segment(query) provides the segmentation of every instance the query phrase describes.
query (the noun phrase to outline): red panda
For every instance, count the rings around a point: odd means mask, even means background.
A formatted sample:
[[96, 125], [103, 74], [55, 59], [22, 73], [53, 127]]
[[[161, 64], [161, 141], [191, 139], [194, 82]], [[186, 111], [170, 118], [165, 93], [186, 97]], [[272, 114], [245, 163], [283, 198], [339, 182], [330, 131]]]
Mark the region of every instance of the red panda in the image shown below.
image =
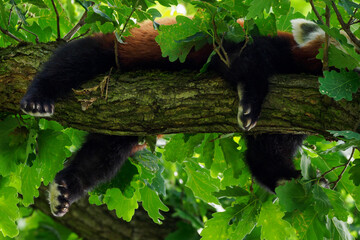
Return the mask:
[[[81, 84], [97, 75], [107, 71], [116, 64], [115, 55], [120, 69], [125, 70], [141, 67], [155, 68], [160, 66], [181, 68], [189, 66], [199, 68], [205, 63], [213, 49], [211, 45], [206, 45], [198, 51], [191, 51], [184, 65], [178, 62], [170, 63], [168, 59], [162, 57], [161, 50], [155, 39], [158, 34], [151, 21], [145, 21], [139, 27], [131, 30], [132, 35], [125, 38], [125, 45], [116, 41], [114, 34], [98, 34], [71, 42], [57, 50], [35, 77], [27, 92], [21, 101], [20, 106], [25, 113], [36, 116], [51, 116], [54, 111], [54, 103], [57, 98], [65, 95]], [[268, 92], [268, 78], [274, 74], [281, 73], [296, 73], [301, 72], [317, 74], [321, 72], [322, 65], [320, 60], [315, 58], [323, 41], [324, 35], [316, 24], [305, 20], [294, 20], [293, 24], [294, 34], [279, 31], [277, 36], [268, 36], [254, 37], [252, 42], [244, 47], [244, 42], [238, 43], [224, 42], [224, 47], [229, 56], [230, 62], [230, 68], [221, 62], [217, 56], [213, 57], [209, 69], [217, 72], [238, 92], [239, 102], [237, 119], [240, 127], [246, 131], [251, 130], [256, 124], [260, 115], [262, 103]], [[138, 145], [138, 137], [130, 136], [114, 136], [90, 133], [82, 147], [68, 166], [58, 173], [50, 187], [50, 203], [52, 213], [57, 216], [62, 216], [68, 211], [71, 204], [99, 183], [109, 179], [115, 174], [125, 160], [132, 154], [143, 147]], [[304, 135], [263, 134], [255, 136], [246, 134], [247, 148], [245, 159], [256, 180], [273, 192], [280, 181], [299, 177], [299, 173], [295, 168], [292, 162], [292, 157], [302, 143]], [[157, 23], [164, 25], [177, 23], [175, 19], [159, 19]], [[239, 20], [239, 24], [243, 25], [243, 21]]]

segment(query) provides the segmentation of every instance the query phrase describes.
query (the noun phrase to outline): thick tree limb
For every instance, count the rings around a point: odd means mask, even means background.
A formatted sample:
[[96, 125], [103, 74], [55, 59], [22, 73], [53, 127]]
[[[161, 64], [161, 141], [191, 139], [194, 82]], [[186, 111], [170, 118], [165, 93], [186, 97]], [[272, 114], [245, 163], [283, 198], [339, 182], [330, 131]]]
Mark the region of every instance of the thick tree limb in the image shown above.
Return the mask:
[[[237, 132], [241, 131], [236, 122], [237, 106], [238, 102], [236, 92], [232, 91], [221, 78], [212, 73], [204, 74], [199, 76], [194, 72], [185, 71], [177, 72], [167, 72], [155, 70], [149, 71], [139, 71], [124, 73], [117, 73], [111, 76], [107, 102], [103, 99], [97, 100], [87, 111], [83, 112], [77, 99], [85, 96], [74, 96], [74, 94], [56, 104], [56, 113], [53, 118], [65, 125], [89, 131], [116, 134], [141, 135], [163, 133], [185, 132], [189, 133], [206, 132]], [[319, 93], [317, 77], [306, 75], [282, 75], [272, 77], [270, 87], [271, 91], [263, 107], [260, 121], [251, 132], [258, 133], [265, 132], [323, 134], [328, 130], [355, 130], [359, 132], [360, 106], [360, 94], [354, 94], [354, 100], [350, 102], [343, 100], [337, 102]], [[0, 70], [0, 112], [19, 112], [19, 102], [32, 78], [38, 69], [41, 63], [45, 61], [57, 44], [53, 43], [8, 48], [0, 50], [1, 65]], [[101, 76], [86, 85], [87, 87], [96, 85], [103, 80]], [[95, 96], [86, 95], [87, 100]]]
[[64, 217], [60, 218], [52, 216], [47, 199], [46, 187], [41, 187], [40, 196], [35, 201], [34, 208], [36, 208], [50, 216], [56, 221], [66, 226], [75, 232], [85, 240], [135, 240], [139, 239], [154, 240], [159, 240], [164, 239], [170, 233], [176, 231], [176, 224], [179, 219], [171, 217], [171, 212], [164, 213], [162, 212], [165, 218], [162, 225], [156, 224], [152, 221], [146, 212], [141, 207], [137, 210], [131, 222], [126, 222], [118, 218], [117, 217], [114, 211], [108, 211], [105, 205], [99, 206], [89, 204], [87, 198], [83, 198], [71, 206], [70, 210]]

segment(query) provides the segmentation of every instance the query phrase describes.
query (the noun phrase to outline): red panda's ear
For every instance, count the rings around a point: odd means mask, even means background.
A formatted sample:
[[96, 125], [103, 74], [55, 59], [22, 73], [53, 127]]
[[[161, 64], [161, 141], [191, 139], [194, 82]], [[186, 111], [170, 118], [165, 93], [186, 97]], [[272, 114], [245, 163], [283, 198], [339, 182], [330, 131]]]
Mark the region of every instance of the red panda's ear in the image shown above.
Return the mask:
[[325, 35], [325, 32], [315, 23], [311, 21], [304, 19], [293, 19], [292, 21], [291, 19], [292, 29], [293, 35], [295, 40], [300, 46], [301, 47], [314, 40], [317, 39], [317, 40], [324, 39]]

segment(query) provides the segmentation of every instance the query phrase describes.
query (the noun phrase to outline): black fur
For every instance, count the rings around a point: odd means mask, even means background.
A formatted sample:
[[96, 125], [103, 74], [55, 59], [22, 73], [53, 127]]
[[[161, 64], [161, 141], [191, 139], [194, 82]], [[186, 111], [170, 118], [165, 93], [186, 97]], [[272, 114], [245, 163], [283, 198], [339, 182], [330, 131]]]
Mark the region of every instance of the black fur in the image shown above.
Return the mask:
[[105, 72], [115, 65], [115, 55], [113, 49], [104, 49], [95, 38], [89, 38], [89, 37], [71, 42], [68, 44], [59, 48], [48, 61], [44, 65], [39, 73], [35, 77], [26, 94], [23, 98], [20, 103], [22, 110], [30, 114], [43, 113], [53, 113], [53, 105], [55, 100], [59, 97], [65, 96], [70, 90], [91, 79], [97, 75]]
[[276, 186], [283, 180], [289, 180], [293, 178], [297, 178], [300, 176], [300, 172], [295, 169], [292, 159], [299, 147], [302, 143], [306, 136], [304, 135], [282, 134], [262, 134], [260, 135], [247, 135], [246, 138], [247, 144], [246, 161], [254, 177], [263, 185], [273, 192], [275, 191]]
[[[231, 66], [229, 70], [216, 56], [212, 61], [211, 68], [220, 73], [230, 85], [236, 89], [239, 85], [242, 90], [241, 99], [239, 103], [239, 122], [245, 130], [250, 130], [258, 120], [263, 102], [268, 92], [268, 78], [275, 73], [297, 72], [288, 41], [279, 37], [257, 37], [243, 49], [243, 43], [237, 44], [224, 44], [231, 60]], [[59, 49], [45, 65], [42, 70], [35, 78], [21, 102], [21, 107], [25, 112], [32, 113], [53, 111], [52, 105], [57, 98], [65, 95], [73, 88], [101, 73], [103, 73], [115, 65], [114, 51], [110, 49], [103, 49], [94, 38], [85, 38], [73, 42]], [[66, 212], [70, 204], [95, 185], [112, 177], [119, 168], [124, 160], [130, 155], [131, 150], [137, 143], [138, 137], [124, 137], [95, 134], [90, 134], [86, 142], [71, 163], [63, 170], [56, 175], [55, 181], [61, 194], [58, 198], [60, 205], [55, 207], [58, 211], [54, 213], [60, 215]], [[246, 160], [255, 178], [273, 192], [279, 180], [295, 178], [299, 176], [292, 163], [292, 158], [297, 149], [302, 143], [305, 135], [278, 135], [265, 134], [254, 136], [247, 136], [247, 147]]]
[[58, 211], [53, 214], [61, 215], [64, 211], [66, 212], [71, 203], [75, 201], [88, 191], [100, 183], [111, 179], [118, 171], [125, 160], [129, 157], [134, 146], [138, 145], [138, 137], [132, 136], [115, 136], [99, 134], [89, 134], [86, 141], [80, 150], [76, 154], [75, 158], [70, 163], [70, 164], [57, 174], [55, 178], [55, 183], [59, 185], [58, 189], [61, 193], [58, 198], [59, 205], [56, 207]]

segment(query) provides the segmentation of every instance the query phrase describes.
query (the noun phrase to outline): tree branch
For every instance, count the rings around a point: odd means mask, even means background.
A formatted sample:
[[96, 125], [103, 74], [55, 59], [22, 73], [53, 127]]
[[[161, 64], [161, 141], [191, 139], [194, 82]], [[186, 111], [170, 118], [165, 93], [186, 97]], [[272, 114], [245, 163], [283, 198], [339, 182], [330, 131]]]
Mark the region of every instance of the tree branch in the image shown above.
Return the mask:
[[[243, 131], [237, 126], [236, 118], [238, 101], [236, 92], [230, 89], [224, 81], [214, 73], [208, 73], [199, 76], [197, 72], [186, 71], [176, 72], [153, 70], [112, 74], [109, 85], [108, 100], [101, 99], [100, 94], [81, 96], [77, 96], [73, 94], [57, 103], [55, 113], [52, 119], [69, 126], [93, 132], [124, 135], [140, 135], [183, 132], [187, 133], [210, 132], [238, 132]], [[344, 100], [336, 101], [319, 93], [317, 77], [308, 75], [281, 75], [270, 78], [270, 92], [264, 104], [260, 119], [257, 125], [250, 133], [290, 133], [327, 134], [326, 130], [349, 130], [356, 129], [359, 133], [358, 120], [360, 116], [360, 94], [353, 94], [353, 101], [349, 102]], [[28, 85], [39, 68], [40, 64], [45, 61], [56, 47], [56, 43], [50, 43], [9, 48], [0, 50], [0, 60], [2, 64], [0, 68], [0, 112], [20, 113], [19, 108], [19, 101], [24, 94]], [[78, 100], [84, 97], [88, 99], [95, 97], [99, 99], [84, 113]], [[103, 75], [84, 85], [88, 87], [97, 85], [104, 79]]]
[[130, 240], [135, 239], [158, 240], [163, 239], [170, 233], [176, 230], [176, 224], [179, 220], [179, 219], [171, 217], [172, 212], [162, 212], [165, 218], [162, 225], [155, 224], [148, 215], [141, 207], [137, 209], [131, 222], [126, 222], [118, 218], [117, 217], [114, 211], [109, 211], [105, 205], [99, 206], [89, 204], [87, 198], [83, 198], [72, 205], [69, 212], [62, 218], [55, 217], [51, 214], [47, 198], [47, 192], [46, 188], [42, 186], [40, 189], [40, 196], [35, 201], [34, 208], [38, 209], [58, 222], [69, 228], [80, 236], [85, 240], [89, 239], [106, 240]]

